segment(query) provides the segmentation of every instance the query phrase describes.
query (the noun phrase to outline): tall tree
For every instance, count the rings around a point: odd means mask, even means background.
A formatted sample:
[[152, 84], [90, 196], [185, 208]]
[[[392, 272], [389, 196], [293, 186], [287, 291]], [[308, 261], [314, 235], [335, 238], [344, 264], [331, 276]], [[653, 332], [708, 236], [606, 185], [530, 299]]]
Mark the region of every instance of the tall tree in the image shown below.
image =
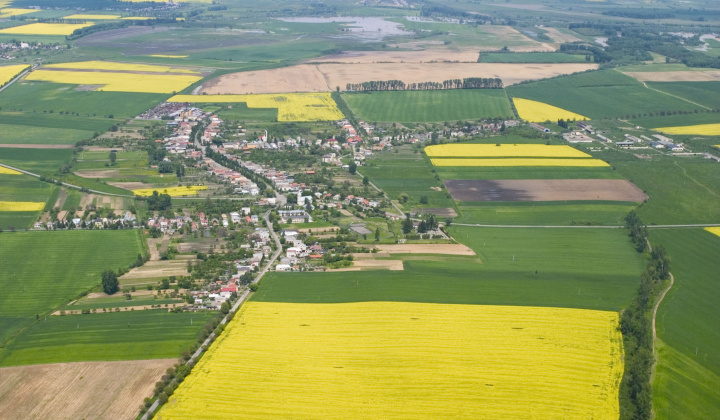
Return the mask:
[[111, 270], [106, 270], [101, 274], [102, 280], [102, 287], [104, 292], [109, 295], [113, 294], [117, 292], [119, 288], [119, 282], [117, 276], [115, 272]]

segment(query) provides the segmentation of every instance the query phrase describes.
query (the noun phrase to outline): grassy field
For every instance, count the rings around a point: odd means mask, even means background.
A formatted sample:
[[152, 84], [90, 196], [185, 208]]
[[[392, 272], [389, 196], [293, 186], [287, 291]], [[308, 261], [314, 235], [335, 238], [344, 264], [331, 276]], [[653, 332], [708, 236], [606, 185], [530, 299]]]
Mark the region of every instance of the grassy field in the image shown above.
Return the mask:
[[715, 299], [720, 292], [720, 284], [717, 280], [720, 269], [720, 260], [716, 257], [720, 251], [720, 237], [700, 229], [664, 229], [651, 231], [651, 241], [655, 246], [662, 245], [667, 249], [671, 259], [671, 269], [675, 282], [658, 309], [657, 332], [660, 340], [658, 365], [653, 386], [653, 403], [657, 419], [694, 418], [720, 418], [720, 389], [717, 385], [720, 380], [720, 332], [716, 327], [720, 321], [720, 310]]
[[717, 181], [720, 176], [720, 167], [707, 159], [697, 158], [680, 159], [658, 157], [650, 161], [624, 160], [609, 159], [610, 163], [623, 175], [646, 193], [651, 198], [639, 208], [638, 213], [644, 222], [650, 224], [674, 224], [717, 223], [720, 219], [720, 185]]
[[648, 82], [649, 87], [671, 94], [713, 109], [720, 109], [720, 82]]
[[[0, 108], [4, 111], [21, 111], [26, 113], [51, 114], [63, 113], [78, 117], [96, 117], [133, 118], [167, 98], [170, 95], [150, 93], [76, 91], [76, 85], [25, 81], [13, 84], [0, 95]], [[109, 121], [108, 128], [114, 121]]]
[[443, 184], [434, 177], [432, 164], [419, 152], [415, 153], [415, 149], [408, 147], [401, 147], [396, 149], [399, 153], [385, 153], [375, 156], [365, 167], [359, 168], [359, 171], [378, 187], [385, 191], [392, 200], [396, 200], [401, 193], [407, 193], [411, 199], [404, 207], [420, 207], [419, 201], [422, 196], [428, 197], [428, 204], [424, 206], [432, 208], [443, 207], [452, 207], [453, 201], [447, 197], [447, 192], [434, 190], [430, 187], [440, 188]]
[[247, 122], [272, 122], [277, 120], [278, 116], [278, 108], [249, 108], [246, 103], [231, 104], [233, 105], [221, 104], [211, 104], [207, 106], [203, 104], [202, 108], [206, 110], [213, 110], [221, 119], [228, 120], [235, 120]]
[[509, 117], [513, 114], [505, 91], [500, 89], [459, 89], [457, 90], [418, 91], [384, 92], [354, 93], [342, 94], [343, 98], [358, 117], [367, 121], [378, 122], [427, 122], [471, 120], [486, 118], [500, 118]]
[[93, 132], [104, 132], [114, 121], [102, 116], [91, 117], [56, 113], [40, 113], [29, 111], [14, 111], [12, 112], [4, 110], [0, 114], [0, 124], [5, 124], [29, 127], [37, 127], [68, 130], [77, 130]]
[[80, 130], [56, 128], [50, 129], [43, 127], [39, 127], [16, 125], [0, 124], [0, 131], [4, 134], [0, 138], [0, 143], [5, 144], [74, 144], [82, 140], [86, 140], [92, 138], [93, 132]]
[[[51, 196], [53, 191], [59, 188], [50, 184], [40, 181], [36, 178], [26, 175], [14, 175], [0, 174], [0, 201], [16, 201], [39, 202], [46, 202]], [[30, 227], [37, 217], [40, 212], [34, 211], [29, 212], [0, 212], [0, 228], [5, 229], [12, 227], [19, 229], [24, 229]]]
[[624, 219], [628, 212], [635, 208], [635, 204], [621, 203], [610, 204], [604, 203], [522, 202], [502, 203], [480, 202], [459, 202], [457, 205], [458, 217], [454, 218], [454, 223], [513, 225], [513, 224], [533, 226], [550, 225], [564, 226], [577, 225], [608, 225], [613, 226], [624, 225]]
[[[75, 297], [82, 292], [100, 283], [100, 273], [106, 269], [115, 269], [127, 266], [137, 258], [138, 253], [142, 252], [141, 240], [137, 231], [123, 230], [125, 231], [72, 231], [3, 233], [0, 242], [0, 258], [3, 262], [3, 274], [0, 278], [3, 292], [0, 296], [0, 343], [3, 343], [19, 330], [34, 321], [36, 314], [43, 314]], [[112, 252], [108, 252], [106, 244], [113, 243]]]
[[635, 293], [642, 265], [640, 256], [633, 250], [625, 231], [613, 229], [474, 228], [468, 227], [451, 227], [450, 232], [457, 240], [469, 246], [477, 253], [478, 257], [460, 257], [406, 256], [404, 271], [346, 272], [318, 274], [314, 273], [271, 273], [262, 282], [259, 290], [253, 297], [254, 301], [325, 303], [371, 301], [393, 301], [462, 304], [486, 304], [566, 307], [617, 311], [624, 307]]
[[474, 167], [452, 166], [434, 167], [436, 172], [444, 179], [559, 179], [620, 179], [623, 177], [609, 167], [505, 167]]
[[718, 123], [717, 122], [720, 118], [720, 113], [699, 112], [699, 113], [662, 116], [646, 117], [631, 119], [632, 123], [643, 127], [652, 128], [675, 126], [681, 126]]
[[613, 70], [603, 70], [594, 72], [555, 78], [548, 80], [511, 86], [507, 88], [508, 93], [514, 97], [543, 102], [573, 112], [584, 115], [592, 119], [638, 115], [651, 112], [672, 111], [690, 111], [703, 108], [681, 99], [646, 88], [639, 82], [631, 77]]
[[72, 157], [73, 149], [33, 149], [11, 148], [0, 148], [0, 162], [21, 169], [38, 174], [43, 175], [54, 174], [63, 165], [70, 162]]
[[[528, 411], [543, 418], [610, 418], [619, 416], [617, 389], [623, 366], [617, 313], [568, 309], [466, 305], [447, 305], [393, 302], [364, 302], [340, 304], [306, 304], [251, 302], [244, 305], [241, 315], [212, 346], [157, 416], [167, 420], [196, 418], [199, 410], [210, 414], [208, 418], [259, 417], [269, 419], [301, 418], [311, 413], [318, 418], [350, 418], [417, 419], [462, 418], [471, 412], [478, 418], [509, 418]], [[217, 392], [230, 383], [241, 384], [243, 391], [235, 394]]]
[[33, 364], [93, 361], [133, 360], [179, 357], [182, 352], [195, 342], [198, 331], [216, 312], [184, 313], [169, 313], [166, 309], [155, 310], [63, 316], [48, 316], [25, 330], [4, 349], [0, 351], [0, 366], [11, 366]]
[[573, 63], [586, 62], [584, 55], [577, 55], [561, 53], [502, 53], [482, 52], [480, 56], [479, 62], [484, 63]]

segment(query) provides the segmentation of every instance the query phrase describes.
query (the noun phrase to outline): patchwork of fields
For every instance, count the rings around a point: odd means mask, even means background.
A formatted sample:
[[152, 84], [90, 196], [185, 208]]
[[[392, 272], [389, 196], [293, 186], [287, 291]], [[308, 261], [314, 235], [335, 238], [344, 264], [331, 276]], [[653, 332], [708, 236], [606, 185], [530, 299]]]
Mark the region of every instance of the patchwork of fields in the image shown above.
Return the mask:
[[329, 93], [291, 93], [289, 94], [268, 94], [246, 95], [177, 95], [169, 99], [169, 102], [214, 103], [246, 103], [249, 108], [278, 108], [277, 120], [289, 122], [294, 121], [337, 121], [344, 117]]

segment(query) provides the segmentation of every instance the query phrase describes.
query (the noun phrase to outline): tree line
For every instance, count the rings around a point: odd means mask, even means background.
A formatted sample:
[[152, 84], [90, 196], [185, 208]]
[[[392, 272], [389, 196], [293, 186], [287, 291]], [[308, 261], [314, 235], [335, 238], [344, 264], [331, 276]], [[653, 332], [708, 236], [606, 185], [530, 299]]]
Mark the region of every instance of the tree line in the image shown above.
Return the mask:
[[[652, 415], [651, 382], [651, 374], [654, 361], [653, 347], [652, 314], [654, 304], [660, 293], [663, 283], [670, 275], [669, 268], [670, 260], [663, 247], [657, 246], [650, 252], [649, 259], [646, 269], [641, 276], [641, 283], [636, 295], [630, 304], [622, 313], [620, 320], [620, 329], [622, 333], [625, 351], [625, 367], [620, 389], [620, 419], [650, 419]], [[630, 235], [639, 253], [645, 251], [647, 244], [647, 229], [633, 210], [626, 218], [626, 226], [630, 231]]]
[[346, 83], [346, 91], [358, 91], [362, 92], [369, 91], [395, 91], [418, 90], [468, 89], [503, 89], [503, 81], [499, 78], [489, 78], [471, 77], [462, 79], [449, 79], [442, 82], [426, 82], [406, 83], [400, 80], [371, 81], [359, 83]]

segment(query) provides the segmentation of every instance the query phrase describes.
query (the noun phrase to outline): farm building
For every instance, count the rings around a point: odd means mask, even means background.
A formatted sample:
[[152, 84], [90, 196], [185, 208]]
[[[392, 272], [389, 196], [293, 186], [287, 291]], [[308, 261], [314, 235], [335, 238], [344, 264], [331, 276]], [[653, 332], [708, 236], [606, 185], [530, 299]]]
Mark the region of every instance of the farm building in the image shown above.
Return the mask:
[[539, 124], [535, 123], [530, 123], [530, 126], [533, 128], [545, 133], [549, 133], [550, 131], [551, 130]]

